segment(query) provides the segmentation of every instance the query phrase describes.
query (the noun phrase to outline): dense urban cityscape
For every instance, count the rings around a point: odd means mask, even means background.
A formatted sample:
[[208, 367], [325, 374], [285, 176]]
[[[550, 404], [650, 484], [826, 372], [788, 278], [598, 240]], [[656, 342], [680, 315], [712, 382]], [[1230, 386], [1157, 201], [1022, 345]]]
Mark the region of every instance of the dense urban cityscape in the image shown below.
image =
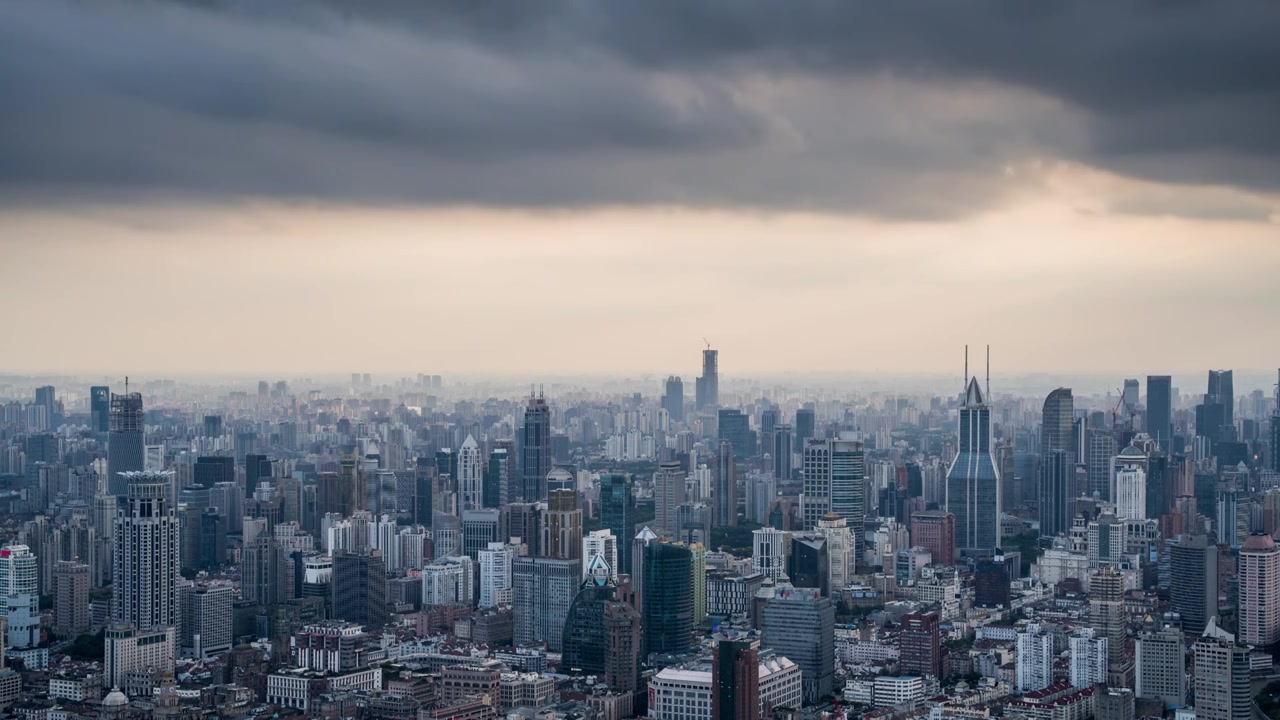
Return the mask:
[[6, 597], [0, 700], [15, 717], [286, 717], [757, 720], [764, 718], [961, 718], [1246, 720], [1280, 703], [1274, 652], [1280, 645], [1280, 389], [1236, 388], [1231, 370], [1211, 370], [1203, 387], [1174, 387], [1168, 374], [1118, 380], [1114, 393], [1077, 396], [1063, 386], [1037, 398], [1004, 393], [966, 348], [965, 384], [950, 394], [863, 393], [720, 379], [719, 352], [708, 344], [693, 383], [677, 376], [633, 392], [571, 384], [497, 390], [433, 375], [244, 381], [129, 380], [92, 386], [67, 377], [0, 377], [0, 491], [5, 502], [0, 574]]
[[0, 0], [0, 658], [1, 720], [1280, 720], [1280, 0], [1127, 0]]

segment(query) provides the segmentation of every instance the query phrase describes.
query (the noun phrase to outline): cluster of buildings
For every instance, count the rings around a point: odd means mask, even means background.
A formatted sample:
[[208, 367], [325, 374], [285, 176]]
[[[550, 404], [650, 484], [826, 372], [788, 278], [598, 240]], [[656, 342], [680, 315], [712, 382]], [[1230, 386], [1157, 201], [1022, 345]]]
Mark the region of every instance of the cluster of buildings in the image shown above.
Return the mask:
[[692, 399], [674, 375], [654, 395], [559, 387], [557, 397], [450, 386], [427, 374], [379, 386], [365, 373], [340, 386], [304, 380], [217, 392], [157, 380], [118, 394], [103, 386], [60, 392], [50, 383], [0, 384], [0, 604], [5, 650], [0, 662], [0, 704], [22, 717], [322, 717], [718, 720], [816, 717], [957, 717], [1245, 719], [1252, 711], [1252, 688], [1271, 676], [1280, 629], [1280, 412], [1260, 394], [1235, 397], [1231, 371], [1211, 371], [1204, 395], [1182, 395], [1165, 375], [1127, 382], [1117, 396], [1079, 398], [1063, 387], [1043, 397], [999, 396], [973, 376], [957, 396], [825, 395], [720, 382], [717, 351], [707, 348]]

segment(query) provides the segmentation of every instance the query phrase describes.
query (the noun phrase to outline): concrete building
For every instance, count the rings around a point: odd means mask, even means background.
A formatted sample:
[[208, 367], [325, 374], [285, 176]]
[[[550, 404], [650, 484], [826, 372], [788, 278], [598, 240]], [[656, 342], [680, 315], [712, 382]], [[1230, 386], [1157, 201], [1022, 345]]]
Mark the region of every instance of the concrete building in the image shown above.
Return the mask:
[[590, 576], [590, 568], [594, 557], [598, 556], [603, 559], [610, 571], [611, 580], [616, 584], [618, 572], [618, 544], [617, 539], [609, 529], [589, 531], [582, 539], [583, 580], [587, 580]]
[[775, 588], [773, 596], [764, 603], [761, 620], [762, 634], [761, 646], [789, 658], [800, 667], [803, 679], [803, 695], [806, 703], [815, 703], [822, 697], [832, 692], [834, 679], [834, 633], [835, 607], [830, 598], [823, 597], [817, 589], [784, 586]]
[[37, 559], [27, 545], [16, 544], [0, 547], [0, 591], [4, 598], [0, 605], [0, 610], [6, 622], [5, 649], [33, 648], [40, 644], [39, 584]]
[[71, 561], [60, 561], [55, 564], [53, 573], [54, 633], [60, 638], [71, 639], [90, 630], [89, 593], [91, 583], [90, 568], [87, 564]]
[[1136, 642], [1136, 677], [1135, 694], [1140, 699], [1161, 700], [1167, 708], [1181, 707], [1186, 703], [1187, 685], [1184, 638], [1180, 628], [1165, 627], [1148, 629], [1140, 634]]
[[788, 534], [770, 527], [753, 530], [752, 571], [763, 575], [777, 583], [786, 573], [786, 566]]
[[515, 615], [514, 642], [518, 645], [530, 645], [546, 643], [549, 649], [556, 652], [561, 650], [564, 622], [581, 581], [580, 565], [578, 560], [541, 557], [515, 557], [513, 564], [513, 607]]
[[186, 657], [204, 659], [231, 649], [233, 640], [233, 625], [232, 608], [235, 597], [234, 587], [228, 583], [202, 583], [194, 585], [186, 583], [180, 588], [181, 606], [181, 622], [176, 642]]
[[1092, 628], [1083, 628], [1069, 639], [1071, 684], [1078, 688], [1090, 687], [1096, 683], [1107, 683], [1109, 666], [1108, 655], [1108, 638], [1098, 636]]
[[1265, 534], [1256, 534], [1247, 538], [1240, 549], [1238, 560], [1239, 613], [1238, 620], [1239, 637], [1242, 643], [1259, 647], [1271, 647], [1280, 641], [1280, 550], [1271, 537]]
[[1052, 665], [1054, 656], [1052, 635], [1035, 624], [1031, 624], [1023, 631], [1017, 633], [1016, 650], [1016, 691], [1023, 693], [1044, 689], [1053, 683]]
[[1250, 678], [1249, 649], [1237, 643], [1234, 636], [1217, 627], [1215, 618], [1211, 617], [1207, 623], [1202, 635], [1192, 647], [1194, 674], [1195, 713], [1197, 720], [1249, 720], [1253, 717]]

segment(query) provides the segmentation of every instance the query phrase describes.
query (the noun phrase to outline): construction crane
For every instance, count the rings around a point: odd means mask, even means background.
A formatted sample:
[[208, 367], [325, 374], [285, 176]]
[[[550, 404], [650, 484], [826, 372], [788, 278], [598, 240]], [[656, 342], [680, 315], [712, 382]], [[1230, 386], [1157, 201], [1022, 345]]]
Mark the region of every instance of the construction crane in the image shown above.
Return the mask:
[[704, 337], [704, 342], [706, 345], [706, 349], [709, 350], [711, 349], [711, 346], [709, 342], [705, 336]]
[[1120, 409], [1123, 405], [1128, 411], [1129, 418], [1128, 419], [1130, 431], [1134, 428], [1137, 412], [1136, 408], [1131, 408], [1127, 406], [1124, 399], [1123, 390], [1119, 388], [1115, 389], [1119, 395], [1118, 401], [1111, 411], [1112, 423], [1113, 428], [1117, 427], [1117, 418]]

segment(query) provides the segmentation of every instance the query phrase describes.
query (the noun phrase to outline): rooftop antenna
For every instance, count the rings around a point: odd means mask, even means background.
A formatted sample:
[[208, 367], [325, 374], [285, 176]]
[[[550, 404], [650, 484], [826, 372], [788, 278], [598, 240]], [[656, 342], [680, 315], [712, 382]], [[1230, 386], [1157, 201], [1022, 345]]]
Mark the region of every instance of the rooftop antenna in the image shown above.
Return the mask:
[[990, 349], [989, 344], [986, 347], [986, 398], [988, 403], [991, 403], [990, 384]]
[[964, 367], [965, 367], [963, 380], [962, 381], [962, 394], [967, 388], [967, 384], [969, 380], [968, 365], [968, 347], [966, 343], [965, 348], [965, 360]]
[[128, 376], [126, 376], [125, 379], [125, 395], [129, 394], [128, 393]]
[[704, 342], [706, 345], [706, 349], [710, 350], [711, 346], [709, 342], [705, 336], [704, 337]]

